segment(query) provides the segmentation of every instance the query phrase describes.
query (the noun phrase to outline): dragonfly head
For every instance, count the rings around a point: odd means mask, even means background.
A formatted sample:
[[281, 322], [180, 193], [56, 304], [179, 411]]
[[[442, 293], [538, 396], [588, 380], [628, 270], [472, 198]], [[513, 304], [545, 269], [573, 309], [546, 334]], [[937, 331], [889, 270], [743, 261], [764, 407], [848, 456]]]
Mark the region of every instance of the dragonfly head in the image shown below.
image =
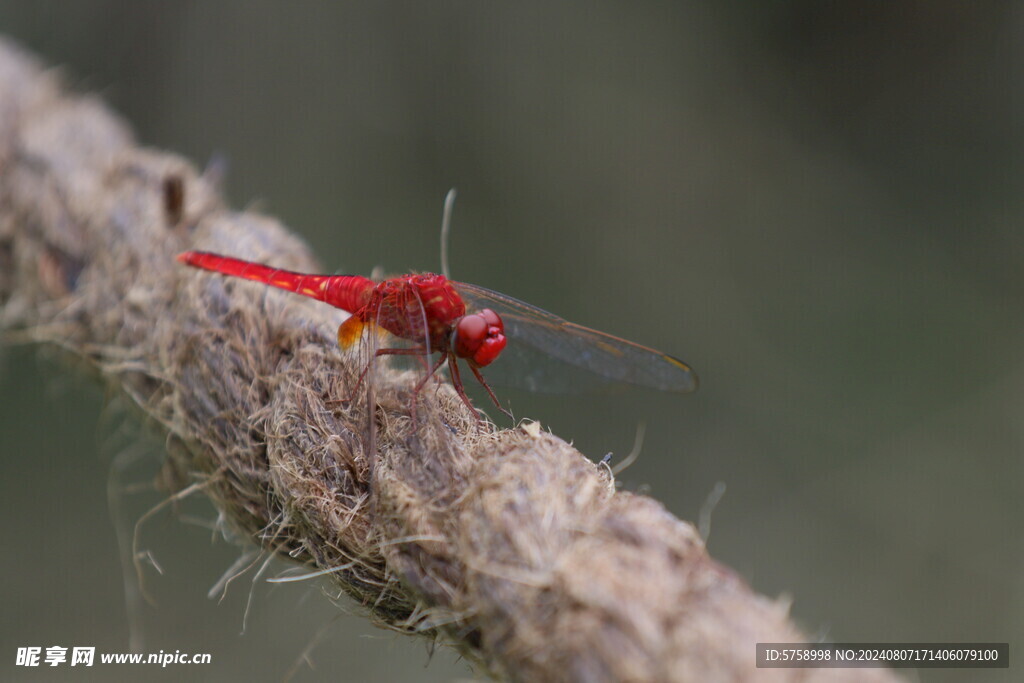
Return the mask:
[[453, 347], [457, 356], [468, 359], [478, 366], [486, 366], [495, 360], [506, 346], [507, 340], [504, 334], [504, 325], [499, 315], [490, 309], [484, 309], [479, 312], [463, 316], [458, 322], [453, 333]]

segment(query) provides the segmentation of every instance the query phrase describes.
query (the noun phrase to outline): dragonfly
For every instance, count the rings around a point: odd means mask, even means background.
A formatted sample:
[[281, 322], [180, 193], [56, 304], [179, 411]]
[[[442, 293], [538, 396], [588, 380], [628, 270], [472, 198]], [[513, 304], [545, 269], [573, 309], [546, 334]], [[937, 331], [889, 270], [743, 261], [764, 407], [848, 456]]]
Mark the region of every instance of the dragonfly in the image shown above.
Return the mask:
[[425, 384], [445, 363], [457, 394], [475, 416], [477, 412], [466, 394], [458, 364], [462, 360], [499, 410], [510, 416], [480, 371], [498, 360], [507, 345], [529, 347], [566, 364], [580, 368], [604, 379], [672, 392], [692, 392], [699, 386], [696, 374], [685, 362], [660, 351], [568, 321], [540, 308], [480, 286], [452, 280], [441, 274], [427, 273], [401, 275], [377, 282], [359, 275], [323, 275], [294, 272], [210, 252], [188, 250], [176, 258], [184, 264], [228, 276], [246, 279], [321, 301], [351, 314], [339, 327], [337, 335], [341, 350], [351, 349], [369, 329], [381, 328], [395, 337], [413, 343], [409, 347], [377, 348], [357, 381], [355, 393], [376, 357], [389, 355], [428, 358], [434, 353], [441, 354], [413, 390], [413, 402]]

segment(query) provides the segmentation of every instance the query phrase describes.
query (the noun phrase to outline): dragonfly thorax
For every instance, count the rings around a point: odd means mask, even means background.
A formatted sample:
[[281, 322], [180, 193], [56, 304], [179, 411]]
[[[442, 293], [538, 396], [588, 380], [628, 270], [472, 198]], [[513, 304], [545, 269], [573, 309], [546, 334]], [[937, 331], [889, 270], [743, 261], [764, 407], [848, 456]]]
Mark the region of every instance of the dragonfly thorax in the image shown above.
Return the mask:
[[449, 347], [449, 340], [455, 327], [465, 314], [466, 308], [462, 299], [445, 276], [436, 274], [426, 273], [393, 278], [377, 284], [372, 297], [363, 314], [369, 320], [376, 318], [376, 323], [398, 337], [429, 347], [431, 351], [446, 351]]

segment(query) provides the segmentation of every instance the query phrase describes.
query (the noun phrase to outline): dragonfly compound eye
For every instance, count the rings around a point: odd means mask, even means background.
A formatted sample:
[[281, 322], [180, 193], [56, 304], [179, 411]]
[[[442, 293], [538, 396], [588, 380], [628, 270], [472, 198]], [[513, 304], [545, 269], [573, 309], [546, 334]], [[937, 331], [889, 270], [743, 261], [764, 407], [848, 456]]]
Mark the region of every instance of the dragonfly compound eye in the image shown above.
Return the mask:
[[503, 332], [503, 324], [499, 316], [490, 309], [485, 309], [477, 313], [463, 316], [457, 324], [455, 336], [455, 352], [459, 357], [471, 359], [477, 366], [485, 366], [494, 361], [505, 347], [507, 342]]

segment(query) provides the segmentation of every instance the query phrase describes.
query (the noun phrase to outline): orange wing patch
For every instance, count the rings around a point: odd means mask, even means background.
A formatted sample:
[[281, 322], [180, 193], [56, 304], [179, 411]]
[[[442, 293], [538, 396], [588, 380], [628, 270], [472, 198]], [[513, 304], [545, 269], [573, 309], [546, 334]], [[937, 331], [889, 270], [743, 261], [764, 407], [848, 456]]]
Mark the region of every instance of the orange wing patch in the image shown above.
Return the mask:
[[365, 325], [356, 315], [352, 315], [338, 327], [338, 342], [340, 347], [344, 350], [349, 349], [361, 339]]

